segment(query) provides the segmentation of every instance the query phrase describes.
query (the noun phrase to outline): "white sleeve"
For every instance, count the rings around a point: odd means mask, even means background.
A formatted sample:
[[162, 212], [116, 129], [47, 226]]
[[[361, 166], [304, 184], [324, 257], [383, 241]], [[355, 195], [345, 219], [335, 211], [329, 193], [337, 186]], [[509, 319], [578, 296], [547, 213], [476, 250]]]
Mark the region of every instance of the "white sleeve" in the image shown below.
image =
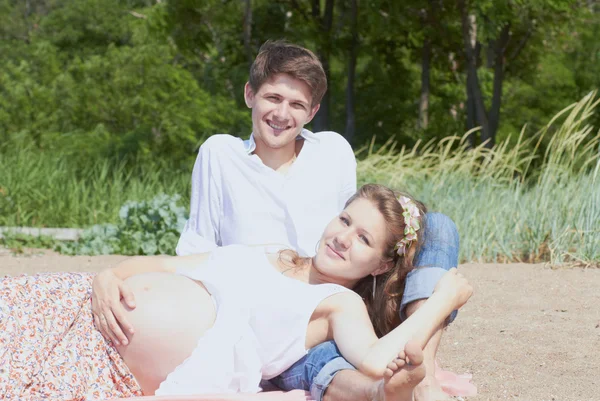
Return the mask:
[[339, 202], [338, 210], [341, 211], [344, 207], [346, 202], [357, 190], [357, 181], [356, 172], [357, 164], [354, 152], [350, 145], [343, 137], [342, 139], [346, 146], [340, 146], [340, 151], [341, 181], [340, 190], [338, 198]]
[[219, 166], [217, 160], [211, 160], [210, 149], [205, 142], [201, 147], [193, 169], [192, 178], [192, 189], [190, 207], [190, 214], [177, 245], [176, 252], [179, 256], [208, 252], [220, 245], [219, 225], [222, 208], [221, 195], [221, 186]]

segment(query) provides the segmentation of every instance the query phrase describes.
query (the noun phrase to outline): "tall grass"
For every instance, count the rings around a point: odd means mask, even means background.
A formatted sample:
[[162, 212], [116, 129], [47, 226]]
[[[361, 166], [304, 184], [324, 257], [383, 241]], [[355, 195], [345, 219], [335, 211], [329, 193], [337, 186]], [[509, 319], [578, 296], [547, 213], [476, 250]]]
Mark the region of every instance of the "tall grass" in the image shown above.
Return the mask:
[[[447, 214], [456, 222], [461, 238], [461, 261], [549, 261], [553, 263], [574, 262], [585, 265], [600, 265], [600, 134], [586, 122], [599, 103], [592, 92], [579, 102], [564, 109], [541, 131], [528, 137], [523, 129], [515, 144], [507, 141], [491, 149], [480, 146], [474, 149], [466, 149], [466, 137], [449, 137], [437, 143], [418, 144], [411, 149], [396, 149], [391, 143], [375, 152], [372, 145], [359, 152], [358, 175], [359, 183], [376, 182], [408, 191], [426, 203], [431, 209]], [[185, 171], [178, 171], [160, 162], [144, 161], [127, 165], [103, 160], [91, 160], [80, 169], [68, 156], [55, 153], [43, 153], [28, 147], [16, 147], [12, 149], [0, 149], [0, 225], [25, 226], [84, 227], [100, 223], [113, 223], [117, 221], [119, 208], [128, 200], [148, 200], [158, 193], [181, 194], [186, 207], [189, 201], [191, 166]]]
[[543, 130], [525, 140], [525, 129], [514, 146], [505, 141], [491, 150], [482, 146], [469, 150], [465, 145], [465, 138], [448, 138], [437, 144], [431, 143], [408, 150], [396, 151], [391, 145], [376, 152], [371, 149], [363, 150], [368, 154], [358, 166], [360, 182], [376, 182], [407, 190], [427, 203], [431, 209], [445, 213], [455, 221], [461, 236], [461, 261], [550, 261], [554, 263], [575, 262], [585, 265], [600, 265], [600, 134], [586, 122], [599, 102], [593, 92], [582, 100], [560, 112]]
[[189, 171], [177, 171], [165, 166], [165, 163], [147, 161], [129, 164], [102, 159], [91, 160], [84, 165], [72, 162], [66, 155], [54, 153], [44, 153], [29, 147], [20, 147], [0, 153], [0, 225], [11, 226], [82, 227], [102, 223], [117, 223], [119, 208], [128, 200], [142, 201], [150, 199], [160, 193], [181, 194], [185, 203], [189, 202], [191, 165]]

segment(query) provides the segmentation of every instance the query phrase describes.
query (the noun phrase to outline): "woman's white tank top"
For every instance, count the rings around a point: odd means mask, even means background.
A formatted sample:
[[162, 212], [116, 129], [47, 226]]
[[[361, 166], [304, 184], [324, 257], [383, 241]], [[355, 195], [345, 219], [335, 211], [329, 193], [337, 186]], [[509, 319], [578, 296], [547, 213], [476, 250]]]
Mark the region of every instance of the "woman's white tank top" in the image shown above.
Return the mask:
[[311, 316], [321, 301], [332, 295], [350, 290], [340, 285], [332, 284], [310, 285], [282, 275], [270, 264], [264, 248], [233, 245], [214, 250], [207, 263], [196, 269], [176, 272], [202, 282], [215, 299], [217, 307], [217, 316], [214, 326], [203, 336], [193, 354], [163, 381], [156, 395], [238, 392], [258, 392], [261, 378], [270, 379], [282, 373], [306, 354], [306, 335]]

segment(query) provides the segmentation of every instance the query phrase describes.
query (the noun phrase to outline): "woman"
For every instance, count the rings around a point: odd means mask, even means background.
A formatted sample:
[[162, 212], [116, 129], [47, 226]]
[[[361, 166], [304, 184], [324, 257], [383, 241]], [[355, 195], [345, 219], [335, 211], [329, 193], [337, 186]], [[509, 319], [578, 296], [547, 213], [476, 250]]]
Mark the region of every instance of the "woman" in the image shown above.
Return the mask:
[[[289, 251], [267, 253], [264, 249], [239, 246], [221, 248], [211, 254], [180, 257], [134, 257], [98, 275], [97, 280], [125, 279], [135, 294], [136, 306], [127, 317], [137, 331], [129, 336], [129, 345], [116, 345], [121, 361], [108, 351], [109, 368], [81, 362], [82, 355], [72, 356], [87, 374], [103, 371], [104, 376], [113, 376], [112, 382], [127, 389], [115, 391], [105, 379], [103, 384], [90, 389], [77, 381], [77, 374], [69, 370], [76, 387], [64, 382], [64, 373], [58, 372], [51, 377], [58, 380], [61, 393], [82, 391], [98, 398], [134, 394], [167, 394], [259, 391], [259, 380], [276, 376], [296, 361], [310, 348], [329, 339], [334, 339], [346, 359], [366, 374], [378, 378], [387, 376], [387, 382], [393, 384], [395, 373], [408, 362], [418, 365], [422, 357], [420, 350], [435, 330], [453, 310], [463, 305], [471, 295], [471, 288], [454, 269], [440, 281], [433, 296], [398, 328], [397, 303], [401, 294], [402, 280], [410, 269], [417, 246], [422, 210], [412, 199], [403, 196], [398, 199], [390, 189], [376, 185], [366, 185], [349, 200], [343, 212], [326, 227], [321, 239], [316, 256], [309, 260]], [[385, 393], [396, 399], [411, 399], [410, 388], [403, 386], [402, 391]], [[74, 328], [92, 322], [89, 308], [80, 308], [87, 320]], [[101, 348], [97, 332], [84, 338], [92, 337], [93, 349]], [[22, 384], [9, 371], [9, 387]], [[43, 382], [38, 379], [37, 391], [45, 391]], [[105, 315], [99, 315], [99, 323], [106, 328]], [[22, 387], [8, 390], [23, 394]], [[384, 336], [378, 341], [376, 331]], [[348, 289], [356, 288], [360, 296]]]

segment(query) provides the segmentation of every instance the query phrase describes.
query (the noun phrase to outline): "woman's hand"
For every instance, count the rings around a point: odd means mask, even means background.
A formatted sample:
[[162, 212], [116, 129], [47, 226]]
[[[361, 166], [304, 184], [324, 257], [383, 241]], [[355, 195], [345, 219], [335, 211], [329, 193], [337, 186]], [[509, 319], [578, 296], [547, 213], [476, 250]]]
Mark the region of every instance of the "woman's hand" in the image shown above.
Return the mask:
[[133, 293], [128, 287], [124, 281], [117, 277], [112, 269], [106, 269], [97, 275], [94, 279], [92, 285], [92, 311], [96, 327], [100, 330], [104, 337], [111, 340], [116, 345], [128, 345], [128, 340], [124, 332], [127, 331], [132, 335], [134, 331], [133, 328], [126, 318], [126, 311], [120, 299], [123, 298], [127, 306], [132, 309], [136, 307]]
[[455, 309], [458, 309], [464, 305], [472, 295], [473, 291], [472, 287], [464, 276], [458, 272], [456, 268], [452, 268], [439, 280], [434, 290], [434, 292], [444, 293], [452, 298], [455, 302]]

